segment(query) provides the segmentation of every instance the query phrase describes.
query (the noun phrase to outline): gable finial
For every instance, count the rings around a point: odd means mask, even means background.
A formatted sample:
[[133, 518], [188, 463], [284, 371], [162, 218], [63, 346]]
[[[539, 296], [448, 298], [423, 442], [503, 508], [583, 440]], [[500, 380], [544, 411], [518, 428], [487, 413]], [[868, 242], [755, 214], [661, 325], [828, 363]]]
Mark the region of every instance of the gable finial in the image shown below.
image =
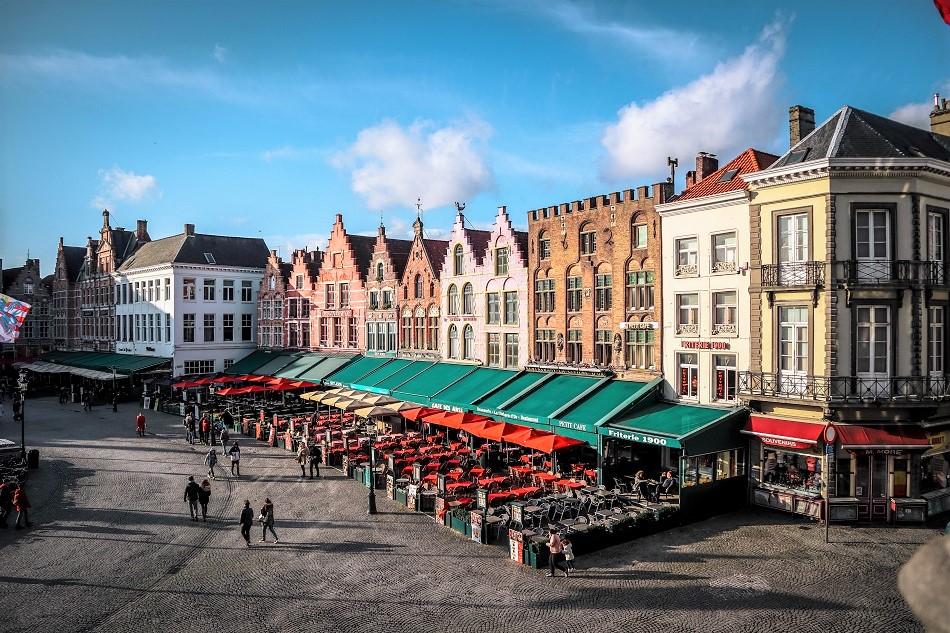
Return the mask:
[[423, 209], [421, 201], [421, 197], [417, 197], [417, 201], [415, 205], [417, 209], [417, 219], [421, 220], [422, 218]]

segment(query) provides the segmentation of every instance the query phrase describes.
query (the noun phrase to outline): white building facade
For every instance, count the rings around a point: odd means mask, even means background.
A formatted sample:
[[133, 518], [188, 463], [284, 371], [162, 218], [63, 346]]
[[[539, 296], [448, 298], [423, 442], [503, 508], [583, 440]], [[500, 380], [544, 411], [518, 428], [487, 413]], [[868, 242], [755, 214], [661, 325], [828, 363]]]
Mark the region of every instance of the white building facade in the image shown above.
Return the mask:
[[194, 234], [193, 225], [186, 225], [185, 233], [148, 243], [114, 273], [116, 312], [115, 338], [117, 353], [148, 355], [172, 359], [173, 376], [220, 372], [250, 353], [257, 345], [257, 300], [268, 252], [262, 240]]

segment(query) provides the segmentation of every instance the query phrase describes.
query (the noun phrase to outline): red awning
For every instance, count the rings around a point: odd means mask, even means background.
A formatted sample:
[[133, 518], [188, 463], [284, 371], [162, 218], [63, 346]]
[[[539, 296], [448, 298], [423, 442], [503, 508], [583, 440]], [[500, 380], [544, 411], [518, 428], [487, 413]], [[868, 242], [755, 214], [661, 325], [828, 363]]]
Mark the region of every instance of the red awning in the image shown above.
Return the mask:
[[744, 433], [759, 436], [763, 444], [770, 446], [801, 449], [814, 447], [818, 444], [827, 425], [825, 422], [809, 422], [792, 420], [762, 415], [752, 414], [742, 431]]
[[523, 445], [546, 453], [551, 453], [576, 446], [586, 444], [583, 441], [559, 435], [549, 434], [549, 435], [526, 440]]
[[223, 376], [216, 378], [212, 379], [211, 383], [218, 384], [225, 384], [229, 383], [238, 382], [241, 380], [239, 377], [229, 376]]
[[444, 411], [424, 418], [424, 422], [449, 428], [458, 429], [462, 428], [462, 425], [475, 422], [492, 421], [490, 418], [470, 413], [463, 413]]
[[426, 407], [420, 407], [418, 408], [408, 409], [400, 412], [401, 416], [408, 420], [415, 421], [425, 417], [446, 412], [444, 410]]
[[505, 422], [488, 427], [480, 434], [478, 436], [491, 441], [500, 441], [506, 436], [510, 436], [516, 433], [523, 431], [526, 427]]
[[922, 429], [910, 426], [871, 427], [856, 425], [835, 425], [842, 448], [849, 449], [901, 449], [905, 450], [916, 449], [924, 450], [930, 447], [929, 439]]

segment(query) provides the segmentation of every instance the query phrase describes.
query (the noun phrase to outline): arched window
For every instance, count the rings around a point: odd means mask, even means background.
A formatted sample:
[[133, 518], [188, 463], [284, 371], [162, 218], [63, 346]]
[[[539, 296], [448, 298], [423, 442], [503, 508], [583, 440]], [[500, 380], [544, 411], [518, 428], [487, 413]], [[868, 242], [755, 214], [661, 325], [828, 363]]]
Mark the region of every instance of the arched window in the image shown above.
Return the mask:
[[471, 283], [466, 283], [463, 288], [463, 298], [462, 302], [463, 314], [470, 315], [474, 313], [474, 306], [473, 287]]
[[449, 287], [447, 295], [448, 297], [448, 311], [449, 315], [459, 315], [459, 299], [457, 287], [452, 283]]
[[376, 280], [378, 281], [382, 281], [383, 279], [383, 271], [384, 267], [382, 262], [378, 262], [376, 268]]
[[474, 353], [474, 333], [471, 325], [466, 325], [464, 329], [463, 342], [463, 358], [467, 360], [472, 360]]
[[448, 333], [449, 345], [449, 358], [458, 358], [459, 343], [457, 327], [454, 324], [449, 327]]
[[423, 297], [423, 284], [422, 275], [416, 274], [414, 281], [414, 297], [418, 299]]
[[426, 349], [425, 340], [426, 340], [425, 333], [425, 310], [422, 306], [416, 308], [415, 317], [415, 349]]
[[454, 275], [460, 275], [464, 274], [464, 268], [463, 249], [461, 244], [457, 244], [454, 249]]
[[431, 306], [429, 310], [429, 336], [427, 349], [432, 350], [437, 350], [439, 347], [439, 312], [437, 306]]
[[412, 333], [412, 314], [407, 310], [402, 313], [402, 336], [401, 347], [404, 349], [408, 349], [412, 347], [411, 335]]
[[551, 256], [551, 248], [550, 239], [546, 232], [542, 231], [539, 235], [538, 242], [538, 257], [539, 261], [548, 260]]
[[591, 255], [595, 254], [597, 246], [596, 241], [596, 234], [594, 226], [589, 223], [586, 223], [581, 226], [579, 233], [580, 251], [580, 255]]

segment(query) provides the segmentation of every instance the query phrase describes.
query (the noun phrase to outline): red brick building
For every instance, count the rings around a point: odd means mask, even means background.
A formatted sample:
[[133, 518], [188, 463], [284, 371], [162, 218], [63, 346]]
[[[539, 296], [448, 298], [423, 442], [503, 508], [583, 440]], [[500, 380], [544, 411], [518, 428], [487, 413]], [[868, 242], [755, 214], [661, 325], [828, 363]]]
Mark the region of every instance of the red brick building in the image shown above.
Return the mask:
[[311, 334], [311, 308], [320, 266], [320, 250], [297, 249], [292, 252], [288, 282], [285, 289], [285, 334], [287, 346], [291, 348], [310, 349], [314, 344], [314, 338]]
[[364, 336], [367, 304], [365, 283], [376, 244], [375, 237], [348, 234], [344, 227], [342, 214], [336, 214], [326, 250], [323, 254], [316, 285], [311, 302], [311, 340], [311, 347], [323, 351], [340, 351], [357, 352], [365, 349]]
[[670, 184], [660, 183], [654, 185], [528, 211], [530, 293], [529, 298], [529, 336], [533, 363], [605, 368], [632, 379], [653, 379], [662, 372], [661, 317], [661, 257], [660, 222], [654, 206], [665, 201], [671, 194]]
[[380, 223], [366, 283], [368, 300], [365, 329], [365, 348], [368, 353], [387, 354], [396, 354], [398, 347], [398, 334], [399, 316], [396, 299], [413, 244], [412, 240], [394, 239], [386, 237], [385, 227]]
[[279, 257], [276, 250], [271, 250], [268, 257], [258, 299], [258, 346], [262, 348], [282, 348], [287, 347], [284, 328], [286, 311], [285, 306], [285, 299], [291, 267]]
[[53, 282], [53, 302], [52, 325], [53, 347], [59, 350], [67, 350], [77, 348], [79, 341], [79, 277], [85, 257], [85, 247], [64, 245], [64, 239], [60, 237], [57, 253], [57, 258]]
[[40, 260], [28, 258], [23, 266], [5, 269], [0, 269], [0, 292], [31, 305], [31, 309], [21, 327], [19, 335], [14, 344], [0, 344], [0, 364], [5, 365], [17, 361], [32, 359], [52, 349], [52, 320], [53, 276], [41, 277], [40, 270]]
[[399, 356], [439, 359], [442, 341], [439, 334], [441, 317], [440, 302], [440, 278], [448, 245], [448, 241], [425, 239], [422, 220], [418, 217], [413, 224], [414, 237], [397, 296], [398, 311], [400, 315], [399, 334]]

